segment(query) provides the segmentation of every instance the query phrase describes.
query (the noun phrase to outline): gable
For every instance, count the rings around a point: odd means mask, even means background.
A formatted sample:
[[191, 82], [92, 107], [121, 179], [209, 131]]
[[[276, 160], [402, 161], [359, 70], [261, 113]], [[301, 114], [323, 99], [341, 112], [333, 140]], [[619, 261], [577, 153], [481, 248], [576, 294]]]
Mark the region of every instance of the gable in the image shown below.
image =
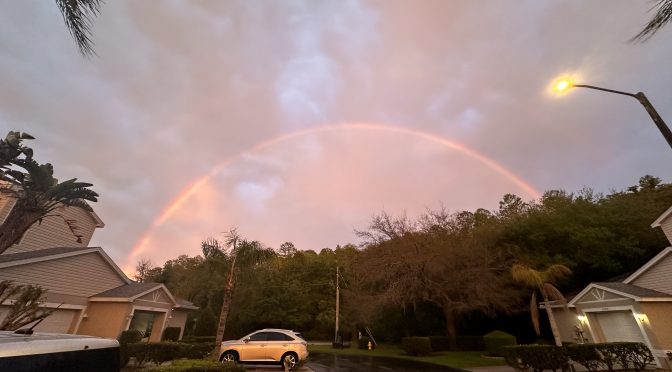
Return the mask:
[[571, 301], [571, 305], [581, 304], [601, 302], [607, 301], [624, 300], [630, 300], [630, 297], [626, 297], [620, 294], [610, 291], [610, 290], [592, 285], [591, 285]]
[[665, 293], [672, 294], [672, 255], [672, 251], [668, 248], [662, 252], [630, 277], [625, 280], [626, 283], [663, 292]]
[[19, 284], [27, 284], [38, 285], [50, 292], [78, 296], [89, 296], [127, 283], [127, 279], [123, 278], [120, 274], [103, 256], [101, 252], [95, 250], [88, 253], [15, 265], [0, 268], [0, 280], [12, 280]]
[[173, 300], [168, 296], [163, 287], [160, 287], [155, 290], [140, 297], [136, 299], [139, 300], [157, 303], [170, 304], [174, 304]]

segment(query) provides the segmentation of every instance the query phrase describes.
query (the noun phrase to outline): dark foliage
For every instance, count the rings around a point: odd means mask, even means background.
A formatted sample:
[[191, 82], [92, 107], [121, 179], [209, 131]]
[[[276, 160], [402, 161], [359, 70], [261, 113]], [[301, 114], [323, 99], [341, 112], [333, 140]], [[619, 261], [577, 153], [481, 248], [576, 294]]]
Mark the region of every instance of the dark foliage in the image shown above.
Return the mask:
[[162, 337], [162, 341], [178, 341], [180, 335], [181, 329], [180, 327], [167, 327], [164, 331]]
[[413, 356], [425, 356], [430, 354], [432, 350], [429, 337], [406, 337], [402, 339], [402, 347], [406, 354]]
[[483, 336], [483, 340], [485, 348], [489, 355], [494, 356], [503, 356], [503, 348], [506, 346], [511, 346], [517, 344], [515, 336], [514, 336], [502, 331], [493, 331]]

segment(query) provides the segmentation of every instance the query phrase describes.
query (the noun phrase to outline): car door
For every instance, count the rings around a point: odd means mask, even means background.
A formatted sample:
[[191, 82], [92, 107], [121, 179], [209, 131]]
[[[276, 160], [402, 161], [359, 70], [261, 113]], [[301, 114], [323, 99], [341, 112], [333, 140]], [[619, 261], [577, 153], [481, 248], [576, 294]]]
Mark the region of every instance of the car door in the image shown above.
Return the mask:
[[267, 358], [275, 361], [279, 361], [283, 354], [288, 350], [289, 342], [293, 339], [286, 334], [279, 332], [268, 332], [266, 348]]
[[257, 332], [249, 336], [249, 341], [242, 345], [241, 350], [240, 361], [259, 361], [268, 360], [266, 349], [267, 343], [268, 332]]

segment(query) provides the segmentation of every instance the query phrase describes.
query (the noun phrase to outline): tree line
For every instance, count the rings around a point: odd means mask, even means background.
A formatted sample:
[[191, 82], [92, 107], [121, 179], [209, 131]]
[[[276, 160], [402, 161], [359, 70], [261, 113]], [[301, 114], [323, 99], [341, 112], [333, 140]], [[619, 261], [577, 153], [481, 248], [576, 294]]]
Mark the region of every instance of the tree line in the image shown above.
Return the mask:
[[[236, 261], [225, 338], [239, 337], [253, 330], [265, 327], [289, 328], [302, 331], [308, 338], [327, 340], [334, 338], [336, 266], [340, 271], [341, 301], [340, 327], [348, 339], [361, 325], [369, 325], [380, 339], [390, 341], [412, 335], [446, 335], [454, 346], [459, 334], [482, 334], [491, 330], [482, 327], [506, 328], [523, 339], [533, 337], [527, 316], [529, 291], [513, 280], [510, 269], [515, 265], [542, 268], [558, 264], [569, 267], [574, 274], [556, 284], [564, 294], [576, 293], [591, 282], [610, 280], [635, 270], [669, 244], [660, 230], [649, 225], [672, 204], [672, 186], [653, 176], [643, 176], [637, 184], [624, 190], [602, 194], [586, 189], [571, 193], [560, 190], [547, 191], [539, 200], [527, 201], [509, 193], [503, 197], [497, 210], [449, 212], [445, 209], [429, 210], [417, 218], [382, 213], [373, 217], [369, 225], [357, 233], [359, 243], [318, 250], [298, 249], [290, 241], [273, 250], [258, 241], [240, 237], [235, 248], [213, 238], [203, 240], [201, 254], [193, 257], [183, 255], [168, 261], [161, 267], [153, 267], [146, 261], [138, 263], [138, 279], [164, 283], [176, 295], [191, 301], [201, 308], [188, 319], [186, 333], [200, 336], [214, 335], [234, 257]], [[519, 323], [511, 328], [512, 318]]]

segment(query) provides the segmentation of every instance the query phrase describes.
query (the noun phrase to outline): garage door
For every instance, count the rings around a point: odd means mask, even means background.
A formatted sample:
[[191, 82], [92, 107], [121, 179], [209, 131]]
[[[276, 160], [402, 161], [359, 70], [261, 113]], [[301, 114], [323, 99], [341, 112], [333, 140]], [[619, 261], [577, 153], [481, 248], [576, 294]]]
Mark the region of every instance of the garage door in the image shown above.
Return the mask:
[[606, 342], [640, 342], [645, 343], [645, 339], [640, 329], [632, 312], [628, 310], [629, 311], [620, 311], [604, 312], [594, 313], [604, 336]]
[[73, 310], [59, 309], [50, 315], [34, 328], [35, 331], [44, 332], [63, 333], [67, 333], [74, 318], [79, 312], [78, 310]]

